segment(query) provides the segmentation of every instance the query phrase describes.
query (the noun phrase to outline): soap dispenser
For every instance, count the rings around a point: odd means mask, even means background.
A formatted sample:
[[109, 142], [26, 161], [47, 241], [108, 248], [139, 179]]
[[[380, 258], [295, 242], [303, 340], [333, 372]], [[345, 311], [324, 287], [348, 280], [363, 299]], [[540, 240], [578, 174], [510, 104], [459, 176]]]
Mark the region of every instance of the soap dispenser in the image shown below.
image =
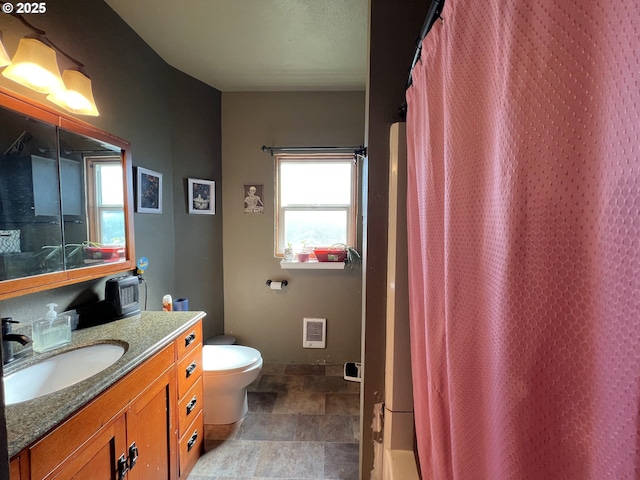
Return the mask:
[[36, 321], [33, 325], [33, 350], [38, 353], [45, 352], [71, 343], [71, 324], [69, 315], [58, 315], [55, 309], [58, 304], [51, 303], [46, 305], [49, 309], [46, 313], [44, 318]]

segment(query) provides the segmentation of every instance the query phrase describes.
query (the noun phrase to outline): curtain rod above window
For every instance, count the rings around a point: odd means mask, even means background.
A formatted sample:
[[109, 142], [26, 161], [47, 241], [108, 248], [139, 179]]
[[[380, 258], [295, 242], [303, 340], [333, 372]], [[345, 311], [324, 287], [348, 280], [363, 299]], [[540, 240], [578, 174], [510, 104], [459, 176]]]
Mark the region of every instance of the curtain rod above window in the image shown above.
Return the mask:
[[320, 153], [324, 152], [328, 153], [343, 152], [352, 152], [356, 155], [366, 155], [366, 146], [342, 146], [308, 147], [278, 147], [264, 146], [261, 148], [263, 152], [269, 152], [272, 157], [274, 152], [289, 153], [316, 152]]

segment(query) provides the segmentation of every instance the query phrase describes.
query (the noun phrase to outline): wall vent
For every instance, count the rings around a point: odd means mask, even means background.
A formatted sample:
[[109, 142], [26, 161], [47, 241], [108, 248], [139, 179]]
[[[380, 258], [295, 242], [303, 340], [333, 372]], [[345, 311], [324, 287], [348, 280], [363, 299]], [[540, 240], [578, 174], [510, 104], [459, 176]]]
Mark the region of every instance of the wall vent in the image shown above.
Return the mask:
[[326, 319], [322, 318], [303, 318], [303, 348], [326, 348]]

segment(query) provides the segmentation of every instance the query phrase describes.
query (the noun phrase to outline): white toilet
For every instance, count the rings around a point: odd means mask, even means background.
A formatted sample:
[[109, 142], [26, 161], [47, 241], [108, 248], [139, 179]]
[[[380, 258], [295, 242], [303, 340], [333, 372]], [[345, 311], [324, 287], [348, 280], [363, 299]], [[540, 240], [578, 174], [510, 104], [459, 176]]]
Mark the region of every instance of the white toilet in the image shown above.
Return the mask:
[[259, 351], [251, 347], [236, 345], [203, 345], [203, 373], [204, 423], [216, 425], [235, 423], [244, 417], [248, 409], [246, 387], [257, 378], [263, 365], [263, 360]]

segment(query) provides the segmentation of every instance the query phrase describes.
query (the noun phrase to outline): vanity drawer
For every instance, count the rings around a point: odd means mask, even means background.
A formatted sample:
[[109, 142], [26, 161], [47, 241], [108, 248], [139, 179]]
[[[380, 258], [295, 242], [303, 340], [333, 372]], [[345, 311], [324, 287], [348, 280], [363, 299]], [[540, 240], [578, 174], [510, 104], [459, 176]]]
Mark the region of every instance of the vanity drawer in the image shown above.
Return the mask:
[[188, 473], [193, 467], [201, 454], [204, 438], [204, 431], [203, 414], [201, 411], [179, 442], [179, 458], [180, 478], [185, 478]]
[[198, 413], [202, 411], [204, 399], [203, 394], [203, 380], [199, 377], [193, 386], [184, 396], [179, 402], [178, 413], [179, 437], [182, 437], [186, 432], [192, 420], [197, 417]]
[[177, 359], [179, 360], [190, 351], [194, 350], [197, 345], [202, 345], [203, 341], [202, 334], [202, 322], [200, 320], [190, 328], [179, 334], [175, 341]]
[[183, 358], [179, 361], [177, 370], [178, 384], [178, 398], [182, 398], [198, 379], [202, 377], [202, 345], [199, 344]]

